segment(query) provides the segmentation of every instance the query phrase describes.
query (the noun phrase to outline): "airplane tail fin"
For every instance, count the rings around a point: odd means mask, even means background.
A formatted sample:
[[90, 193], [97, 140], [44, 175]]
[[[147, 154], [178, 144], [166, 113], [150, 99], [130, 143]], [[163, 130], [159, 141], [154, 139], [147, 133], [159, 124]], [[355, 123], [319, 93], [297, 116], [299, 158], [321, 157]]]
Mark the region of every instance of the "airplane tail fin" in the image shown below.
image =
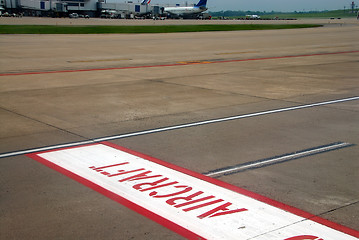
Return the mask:
[[141, 4], [142, 5], [150, 4], [151, 0], [143, 0]]
[[197, 7], [206, 7], [207, 1], [208, 0], [200, 0], [196, 6]]

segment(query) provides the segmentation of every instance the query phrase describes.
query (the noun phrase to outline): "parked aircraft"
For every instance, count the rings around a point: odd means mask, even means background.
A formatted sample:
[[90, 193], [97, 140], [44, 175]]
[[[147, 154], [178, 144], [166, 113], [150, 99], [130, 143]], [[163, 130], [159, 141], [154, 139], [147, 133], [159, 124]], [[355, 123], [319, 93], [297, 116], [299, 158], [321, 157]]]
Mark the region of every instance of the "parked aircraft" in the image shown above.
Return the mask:
[[191, 7], [165, 7], [163, 11], [176, 16], [185, 16], [198, 14], [203, 12], [207, 10], [208, 8], [206, 7], [207, 1], [208, 0], [200, 0], [195, 6]]

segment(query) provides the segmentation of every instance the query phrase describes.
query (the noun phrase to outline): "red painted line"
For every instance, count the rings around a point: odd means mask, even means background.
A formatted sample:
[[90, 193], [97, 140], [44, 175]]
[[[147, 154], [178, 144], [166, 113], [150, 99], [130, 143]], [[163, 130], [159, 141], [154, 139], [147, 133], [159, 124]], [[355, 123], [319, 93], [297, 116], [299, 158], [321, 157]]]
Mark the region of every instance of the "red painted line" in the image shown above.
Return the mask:
[[118, 70], [131, 69], [149, 68], [166, 67], [180, 66], [191, 65], [203, 64], [226, 63], [235, 62], [258, 61], [265, 60], [284, 59], [304, 57], [322, 56], [331, 55], [346, 54], [355, 53], [359, 53], [359, 49], [355, 51], [346, 51], [340, 52], [322, 53], [310, 54], [296, 55], [282, 56], [274, 57], [258, 58], [246, 59], [224, 60], [220, 60], [214, 61], [206, 60], [202, 62], [195, 62], [167, 64], [159, 65], [154, 65], [132, 66], [125, 67], [103, 68], [88, 69], [66, 70], [53, 71], [35, 72], [9, 73], [0, 74], [0, 76], [10, 76], [33, 75], [42, 74], [65, 73], [83, 72], [98, 71]]
[[[150, 161], [163, 166], [191, 176], [216, 185], [233, 191], [249, 197], [294, 214], [326, 226], [355, 237], [359, 237], [359, 231], [357, 231], [314, 215], [296, 208], [268, 198], [258, 194], [221, 181], [217, 179], [214, 179], [192, 171], [149, 156], [108, 142], [100, 142], [102, 143], [89, 144], [88, 146], [99, 144], [106, 145], [113, 148]], [[41, 154], [57, 151], [56, 149], [47, 151], [27, 154], [27, 156], [63, 174], [88, 187], [125, 206], [160, 224], [189, 239], [205, 239], [184, 227], [177, 224], [126, 199], [86, 179], [39, 156]], [[302, 237], [307, 237], [303, 235], [292, 239], [304, 239]], [[79, 148], [75, 146], [64, 149]]]

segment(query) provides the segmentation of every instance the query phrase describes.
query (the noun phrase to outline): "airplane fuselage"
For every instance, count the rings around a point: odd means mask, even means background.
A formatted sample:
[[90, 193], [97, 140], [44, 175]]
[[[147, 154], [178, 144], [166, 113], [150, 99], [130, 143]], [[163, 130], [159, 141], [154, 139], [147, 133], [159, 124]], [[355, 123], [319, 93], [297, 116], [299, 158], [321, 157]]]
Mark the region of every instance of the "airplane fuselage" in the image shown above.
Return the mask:
[[205, 7], [165, 7], [164, 10], [166, 12], [175, 15], [181, 16], [188, 15], [192, 15], [200, 13], [205, 11], [208, 9]]

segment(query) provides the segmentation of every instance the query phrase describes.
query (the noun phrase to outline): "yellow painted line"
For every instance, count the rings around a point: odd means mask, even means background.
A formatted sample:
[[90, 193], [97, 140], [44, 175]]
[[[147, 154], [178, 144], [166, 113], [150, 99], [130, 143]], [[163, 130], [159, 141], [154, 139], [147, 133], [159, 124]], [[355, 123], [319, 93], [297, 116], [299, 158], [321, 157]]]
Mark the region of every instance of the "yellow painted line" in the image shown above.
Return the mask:
[[254, 53], [258, 53], [260, 51], [245, 51], [243, 52], [232, 52], [218, 53], [215, 55], [231, 55], [234, 54], [232, 55], [239, 54]]
[[327, 49], [330, 48], [328, 49], [335, 48], [350, 47], [353, 47], [350, 45], [339, 45], [335, 46], [329, 46], [315, 47], [318, 48], [323, 48], [321, 49], [325, 48]]
[[195, 64], [204, 64], [213, 63], [210, 61], [203, 61], [199, 60], [197, 61], [181, 61], [176, 63], [178, 64], [182, 64], [186, 65]]
[[120, 61], [133, 60], [129, 58], [123, 58], [121, 59], [103, 59], [87, 60], [83, 60], [67, 61], [70, 63], [79, 63], [94, 62], [103, 62], [116, 61]]

